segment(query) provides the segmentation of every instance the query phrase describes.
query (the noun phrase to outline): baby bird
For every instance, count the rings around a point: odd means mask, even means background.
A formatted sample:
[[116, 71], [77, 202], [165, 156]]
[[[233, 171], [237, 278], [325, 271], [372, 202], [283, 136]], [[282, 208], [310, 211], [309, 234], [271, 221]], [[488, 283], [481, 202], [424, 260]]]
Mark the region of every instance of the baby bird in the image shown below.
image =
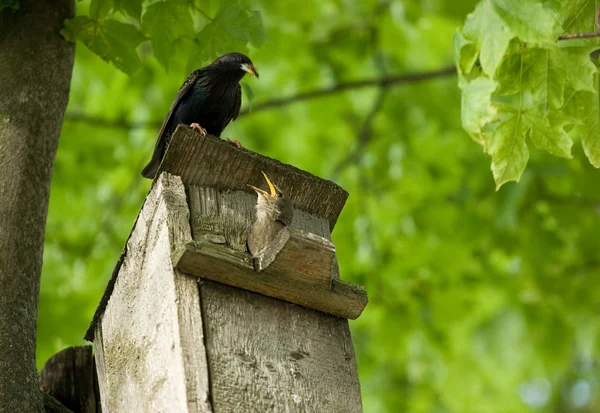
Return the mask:
[[250, 185], [258, 194], [256, 206], [255, 220], [251, 228], [248, 238], [247, 243], [250, 254], [254, 257], [259, 256], [273, 240], [281, 229], [287, 226], [291, 225], [294, 213], [293, 205], [290, 199], [285, 197], [281, 189], [272, 183], [263, 171], [263, 175], [269, 187], [269, 193], [263, 190], [254, 186]]

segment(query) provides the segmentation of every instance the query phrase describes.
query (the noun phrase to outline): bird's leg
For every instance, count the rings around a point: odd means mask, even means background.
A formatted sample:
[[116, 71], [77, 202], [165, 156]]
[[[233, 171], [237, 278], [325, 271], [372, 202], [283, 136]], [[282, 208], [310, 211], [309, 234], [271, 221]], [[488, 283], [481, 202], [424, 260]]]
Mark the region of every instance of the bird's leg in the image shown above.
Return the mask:
[[226, 138], [226, 142], [234, 144], [237, 148], [241, 148], [242, 146], [240, 142], [238, 140], [234, 139], [233, 140], [228, 138]]
[[193, 123], [189, 126], [193, 129], [194, 129], [198, 130], [203, 136], [205, 136], [207, 135], [207, 131], [197, 123]]

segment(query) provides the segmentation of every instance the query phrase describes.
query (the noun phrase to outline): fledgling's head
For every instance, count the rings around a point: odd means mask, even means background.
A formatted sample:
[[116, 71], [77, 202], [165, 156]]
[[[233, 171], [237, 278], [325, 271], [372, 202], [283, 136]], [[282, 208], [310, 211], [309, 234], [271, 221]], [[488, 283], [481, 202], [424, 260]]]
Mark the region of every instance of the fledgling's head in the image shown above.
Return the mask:
[[218, 73], [225, 74], [238, 79], [238, 81], [242, 79], [246, 73], [259, 79], [259, 75], [251, 60], [245, 55], [241, 53], [233, 52], [235, 53], [229, 53], [222, 56], [215, 60], [211, 65]]
[[257, 218], [263, 217], [274, 221], [278, 220], [286, 225], [290, 225], [292, 221], [294, 212], [293, 205], [290, 199], [286, 197], [281, 189], [276, 185], [272, 183], [264, 172], [262, 172], [269, 188], [269, 192], [252, 185], [248, 185], [257, 192], [258, 197], [256, 207], [256, 212]]

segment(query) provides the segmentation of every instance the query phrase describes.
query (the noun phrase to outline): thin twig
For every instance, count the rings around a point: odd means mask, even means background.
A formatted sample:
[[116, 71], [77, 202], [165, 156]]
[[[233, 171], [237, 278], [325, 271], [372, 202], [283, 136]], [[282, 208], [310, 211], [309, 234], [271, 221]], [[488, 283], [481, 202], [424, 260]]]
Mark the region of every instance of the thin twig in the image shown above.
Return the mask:
[[[311, 91], [288, 97], [275, 99], [261, 103], [253, 104], [251, 112], [246, 109], [241, 111], [239, 117], [245, 116], [260, 111], [278, 108], [301, 101], [306, 101], [333, 94], [356, 89], [371, 87], [387, 87], [419, 82], [440, 77], [451, 76], [457, 74], [454, 65], [434, 71], [428, 72], [420, 72], [408, 74], [392, 75], [343, 83]], [[110, 120], [102, 117], [76, 112], [68, 112], [64, 118], [70, 121], [84, 122], [94, 126], [113, 128], [131, 129], [140, 128], [159, 128], [163, 121], [133, 122], [122, 119]]]
[[595, 32], [579, 33], [561, 35], [558, 39], [559, 40], [581, 39], [589, 38], [593, 38], [600, 37], [600, 31]]
[[[600, 37], [600, 7], [596, 9], [595, 24], [596, 31], [594, 32], [577, 33], [571, 34], [564, 34], [558, 37], [558, 40], [582, 39], [589, 38], [593, 38]], [[579, 15], [583, 11], [583, 7], [582, 9], [578, 14]], [[587, 2], [584, 6], [584, 9], [587, 4]], [[573, 23], [574, 19], [569, 25]]]

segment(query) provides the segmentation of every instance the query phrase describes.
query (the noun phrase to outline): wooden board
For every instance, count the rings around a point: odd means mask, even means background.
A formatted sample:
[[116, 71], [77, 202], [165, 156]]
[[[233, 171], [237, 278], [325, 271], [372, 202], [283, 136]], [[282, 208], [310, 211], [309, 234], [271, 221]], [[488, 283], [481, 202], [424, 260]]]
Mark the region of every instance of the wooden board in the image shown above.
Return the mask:
[[[222, 244], [237, 251], [245, 252], [247, 248], [246, 244], [248, 233], [253, 221], [257, 195], [239, 191], [222, 191], [212, 188], [189, 186], [186, 189], [190, 211], [192, 232], [194, 240]], [[296, 208], [291, 228], [307, 232], [331, 241], [331, 235], [328, 222], [325, 218], [312, 215]], [[335, 255], [331, 272], [331, 278], [339, 279], [339, 269]]]
[[238, 148], [233, 145], [213, 136], [204, 136], [185, 125], [179, 125], [174, 134], [159, 170], [180, 176], [187, 187], [191, 185], [226, 190], [239, 190], [254, 193], [246, 184], [258, 186], [265, 183], [261, 171], [265, 172], [273, 182], [282, 188], [293, 202], [295, 208], [327, 219], [332, 230], [348, 196], [347, 192], [333, 182], [317, 177], [307, 172], [243, 148]]
[[205, 351], [197, 279], [175, 271], [170, 258], [174, 246], [191, 240], [188, 212], [184, 188], [179, 178], [164, 174], [158, 180], [147, 197], [127, 244], [126, 252], [115, 279], [112, 293], [95, 327], [94, 342], [103, 412], [113, 412], [210, 413], [208, 370]]
[[[366, 291], [363, 287], [342, 281], [309, 276], [305, 273], [295, 271], [291, 272], [285, 264], [292, 258], [281, 260], [278, 256], [270, 267], [260, 272], [255, 272], [250, 254], [232, 250], [224, 246], [205, 242], [196, 242], [187, 244], [174, 255], [173, 261], [177, 268], [183, 272], [262, 294], [345, 318], [355, 319], [361, 314], [367, 303]], [[286, 256], [287, 245], [280, 254]]]
[[40, 389], [54, 398], [67, 408], [76, 413], [101, 413], [100, 398], [98, 387], [96, 371], [91, 345], [86, 346], [70, 347], [62, 350], [50, 358], [39, 373]]
[[[355, 413], [362, 412], [360, 389], [348, 320], [284, 301], [208, 280], [203, 280], [200, 287], [203, 320], [210, 371], [213, 406], [216, 412], [254, 412], [261, 413], [342, 412]], [[227, 272], [252, 271], [252, 264], [246, 250], [246, 237], [253, 218], [256, 195], [240, 191], [226, 191], [187, 185], [193, 239], [206, 247], [210, 244], [217, 248], [210, 250], [217, 254], [226, 251], [217, 269], [225, 278], [232, 275]], [[297, 209], [291, 226], [330, 239], [329, 222], [324, 218]], [[336, 288], [347, 284], [338, 282], [339, 274], [334, 259], [332, 284]], [[258, 284], [261, 277], [269, 277], [267, 268], [264, 273], [251, 272], [253, 281]], [[197, 263], [192, 266], [201, 271], [202, 264]], [[233, 262], [227, 262], [227, 257], [232, 258]]]
[[360, 390], [353, 347], [347, 320], [253, 293], [206, 280], [201, 286], [206, 342], [211, 374], [212, 401], [216, 412], [271, 413], [305, 413], [309, 412], [330, 413], [362, 413]]

